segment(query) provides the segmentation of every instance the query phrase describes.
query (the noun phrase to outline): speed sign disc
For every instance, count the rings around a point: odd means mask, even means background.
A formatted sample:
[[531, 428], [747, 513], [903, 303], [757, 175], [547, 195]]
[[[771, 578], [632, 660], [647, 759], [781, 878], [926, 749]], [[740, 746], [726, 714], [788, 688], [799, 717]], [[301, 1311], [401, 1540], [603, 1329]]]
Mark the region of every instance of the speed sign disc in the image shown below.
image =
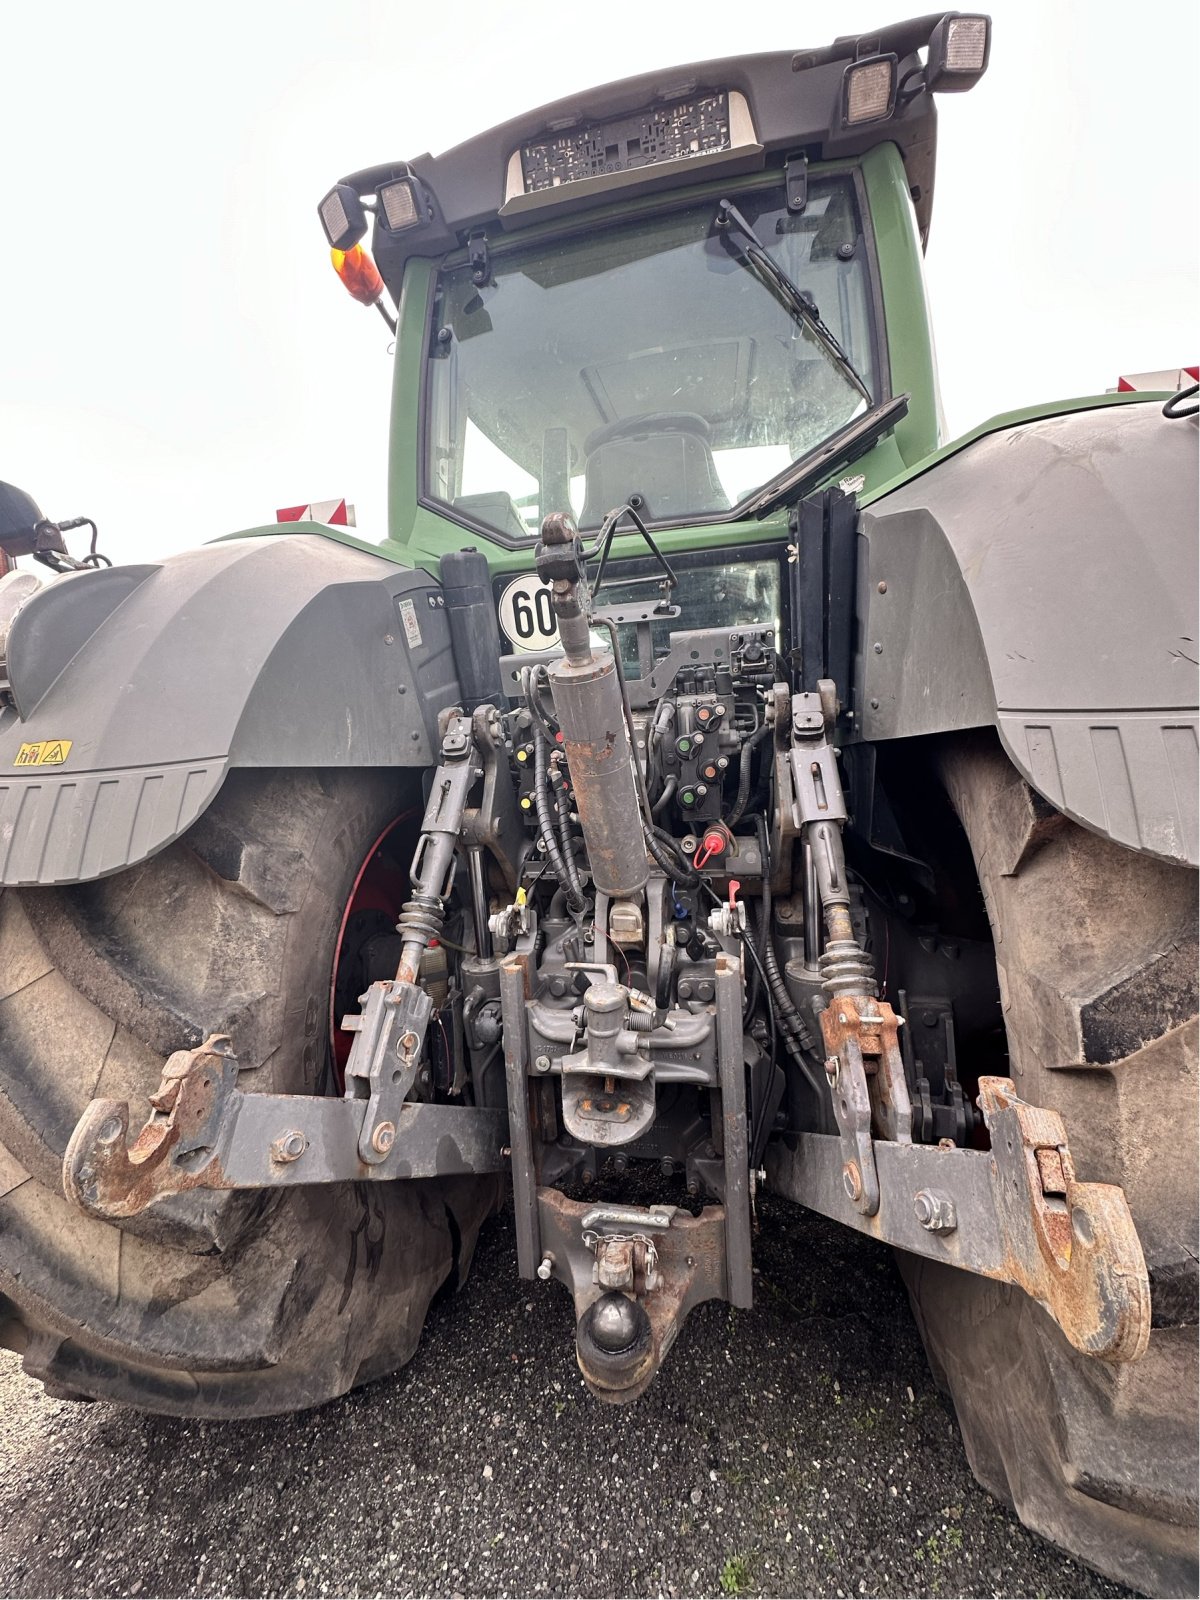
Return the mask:
[[531, 573], [516, 578], [505, 587], [498, 600], [498, 618], [501, 629], [517, 650], [543, 650], [557, 647], [560, 642], [550, 587]]

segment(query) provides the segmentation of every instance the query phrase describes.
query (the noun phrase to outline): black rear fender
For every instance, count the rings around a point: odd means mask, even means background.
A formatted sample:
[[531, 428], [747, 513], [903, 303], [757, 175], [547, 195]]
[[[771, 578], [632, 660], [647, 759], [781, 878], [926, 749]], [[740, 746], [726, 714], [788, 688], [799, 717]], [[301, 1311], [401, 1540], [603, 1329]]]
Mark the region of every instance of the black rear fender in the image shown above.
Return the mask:
[[12, 704], [0, 710], [0, 884], [60, 884], [102, 877], [146, 858], [186, 831], [211, 801], [230, 767], [427, 767], [436, 751], [436, 713], [459, 696], [441, 591], [429, 575], [315, 535], [296, 534], [222, 541], [151, 565], [72, 574], [23, 599], [6, 625], [0, 592], [0, 640]]
[[994, 724], [1011, 759], [1033, 787], [1059, 810], [1125, 846], [1170, 860], [1197, 862], [1196, 755], [1197, 658], [1196, 427], [1191, 422], [1166, 420], [1156, 403], [1102, 407], [1037, 418], [980, 437], [872, 502], [862, 513], [856, 725], [865, 739], [879, 741]]

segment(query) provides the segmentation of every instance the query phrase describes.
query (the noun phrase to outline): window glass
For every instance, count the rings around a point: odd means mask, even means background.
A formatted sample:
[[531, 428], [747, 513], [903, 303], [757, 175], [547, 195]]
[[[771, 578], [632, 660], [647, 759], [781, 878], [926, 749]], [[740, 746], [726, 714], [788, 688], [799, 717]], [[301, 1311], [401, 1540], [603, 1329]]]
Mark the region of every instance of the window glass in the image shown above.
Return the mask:
[[[705, 628], [735, 629], [761, 626], [773, 629], [777, 642], [780, 636], [780, 567], [775, 560], [762, 560], [676, 566], [679, 585], [671, 594], [671, 603], [681, 608], [678, 618], [652, 623], [652, 643], [656, 658], [668, 653], [671, 632]], [[651, 584], [615, 581], [606, 583], [596, 603], [607, 609], [625, 603], [644, 604], [656, 595]], [[628, 677], [639, 677], [635, 626], [616, 622], [623, 669]], [[596, 634], [594, 643], [605, 648], [610, 644], [606, 634]]]
[[[430, 494], [512, 537], [533, 536], [548, 511], [570, 510], [584, 528], [595, 528], [610, 509], [639, 494], [650, 519], [670, 523], [728, 510], [866, 409], [862, 394], [814, 333], [721, 237], [714, 226], [716, 204], [706, 203], [493, 256], [491, 281], [476, 287], [466, 264], [441, 272], [430, 367], [427, 486]], [[847, 179], [813, 180], [803, 214], [787, 213], [782, 187], [747, 192], [735, 202], [786, 277], [813, 296], [821, 316], [876, 399], [865, 251], [852, 183]]]

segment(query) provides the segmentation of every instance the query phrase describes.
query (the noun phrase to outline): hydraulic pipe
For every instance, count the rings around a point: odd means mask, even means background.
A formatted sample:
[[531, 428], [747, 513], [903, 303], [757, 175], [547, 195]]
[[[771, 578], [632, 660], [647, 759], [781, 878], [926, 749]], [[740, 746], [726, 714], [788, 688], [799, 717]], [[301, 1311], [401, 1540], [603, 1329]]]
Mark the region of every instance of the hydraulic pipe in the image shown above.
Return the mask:
[[489, 959], [493, 954], [491, 933], [488, 922], [488, 904], [481, 848], [475, 846], [469, 850], [468, 861], [473, 918], [475, 926], [476, 954], [480, 960]]

